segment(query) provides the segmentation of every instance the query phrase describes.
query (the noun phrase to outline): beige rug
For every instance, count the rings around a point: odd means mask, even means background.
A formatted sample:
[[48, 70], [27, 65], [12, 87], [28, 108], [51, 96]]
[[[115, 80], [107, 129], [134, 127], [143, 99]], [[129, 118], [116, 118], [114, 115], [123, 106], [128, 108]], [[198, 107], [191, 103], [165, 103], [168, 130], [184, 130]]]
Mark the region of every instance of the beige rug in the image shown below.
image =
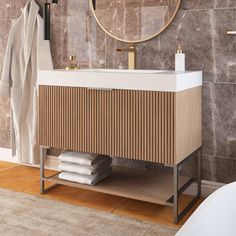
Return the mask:
[[171, 228], [147, 222], [143, 222], [128, 218], [118, 216], [113, 214], [92, 209], [68, 204], [21, 193], [0, 189], [0, 235], [3, 236], [54, 236], [52, 235], [59, 236], [88, 236], [92, 235], [95, 236], [99, 235], [106, 236], [141, 236], [145, 235], [150, 236], [174, 236], [177, 230]]

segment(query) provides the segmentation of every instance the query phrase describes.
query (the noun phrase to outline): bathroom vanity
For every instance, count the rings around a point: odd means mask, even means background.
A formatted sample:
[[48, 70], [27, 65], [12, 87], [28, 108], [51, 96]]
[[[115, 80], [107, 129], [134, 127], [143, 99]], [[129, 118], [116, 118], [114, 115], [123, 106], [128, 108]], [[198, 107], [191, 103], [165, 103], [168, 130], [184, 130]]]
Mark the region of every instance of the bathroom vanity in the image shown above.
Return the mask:
[[[50, 71], [40, 71], [38, 79], [39, 97], [39, 143], [41, 147], [41, 192], [45, 193], [44, 182], [48, 181], [57, 184], [63, 184], [130, 198], [174, 207], [174, 222], [178, 222], [200, 196], [201, 180], [201, 162], [202, 130], [202, 72], [195, 71], [189, 72], [134, 70], [106, 70], [98, 69], [94, 70], [66, 71], [62, 70]], [[53, 148], [108, 155], [115, 157], [159, 163], [169, 167], [173, 167], [173, 174], [167, 171], [159, 172], [122, 168], [114, 168], [112, 176], [93, 187], [62, 180], [56, 175], [45, 177], [44, 172], [44, 164], [47, 148]], [[198, 152], [198, 175], [193, 177], [179, 175], [179, 167], [193, 152]], [[184, 211], [179, 214], [178, 207], [179, 195], [185, 191], [194, 181], [198, 183], [198, 193]]]

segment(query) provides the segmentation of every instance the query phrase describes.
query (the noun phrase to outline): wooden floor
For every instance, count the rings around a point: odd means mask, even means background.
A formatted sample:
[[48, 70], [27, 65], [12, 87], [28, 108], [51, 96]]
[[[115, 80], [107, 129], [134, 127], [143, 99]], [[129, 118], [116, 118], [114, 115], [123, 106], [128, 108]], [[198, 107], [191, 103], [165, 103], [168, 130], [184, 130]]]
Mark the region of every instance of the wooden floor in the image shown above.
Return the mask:
[[[0, 188], [10, 189], [16, 191], [36, 195], [77, 205], [94, 208], [105, 211], [111, 212], [119, 215], [131, 217], [140, 220], [144, 220], [152, 222], [176, 227], [180, 227], [188, 218], [196, 208], [202, 201], [203, 199], [200, 200], [188, 214], [177, 226], [172, 223], [172, 208], [155, 204], [148, 203], [110, 195], [65, 186], [61, 186], [42, 196], [39, 191], [39, 169], [37, 168], [30, 167], [19, 165], [2, 162], [0, 162]], [[192, 198], [188, 196], [183, 196], [181, 199], [180, 207], [185, 206]], [[47, 171], [46, 174], [52, 174], [52, 171]]]

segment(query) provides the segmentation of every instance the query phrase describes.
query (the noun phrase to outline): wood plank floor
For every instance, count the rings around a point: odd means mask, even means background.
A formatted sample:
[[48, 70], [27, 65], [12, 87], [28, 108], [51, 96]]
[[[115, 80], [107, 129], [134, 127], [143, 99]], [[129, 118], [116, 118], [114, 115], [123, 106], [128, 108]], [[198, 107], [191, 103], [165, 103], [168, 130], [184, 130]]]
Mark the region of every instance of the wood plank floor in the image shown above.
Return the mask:
[[[126, 198], [109, 195], [81, 189], [74, 188], [66, 186], [61, 186], [42, 196], [39, 191], [39, 169], [37, 168], [2, 162], [0, 162], [0, 188], [10, 189], [16, 191], [61, 201], [73, 204], [97, 209], [114, 213], [119, 215], [131, 217], [140, 220], [144, 220], [175, 227], [180, 227], [188, 218], [203, 200], [202, 198], [177, 226], [172, 223], [172, 208], [155, 204], [148, 203], [140, 201], [132, 200]], [[181, 199], [180, 207], [183, 208], [192, 198], [188, 196], [183, 196]], [[47, 171], [46, 174], [52, 174], [52, 171]]]

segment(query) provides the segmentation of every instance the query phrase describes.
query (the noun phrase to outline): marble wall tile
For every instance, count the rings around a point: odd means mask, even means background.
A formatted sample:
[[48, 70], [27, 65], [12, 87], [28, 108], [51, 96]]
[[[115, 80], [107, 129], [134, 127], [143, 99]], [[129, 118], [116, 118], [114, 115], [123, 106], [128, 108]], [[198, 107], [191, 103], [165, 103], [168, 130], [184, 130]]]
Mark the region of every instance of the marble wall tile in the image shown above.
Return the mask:
[[124, 69], [128, 69], [128, 56], [127, 52], [117, 52], [117, 49], [123, 48], [127, 48], [128, 46], [127, 44], [116, 40], [107, 35], [106, 35], [105, 39], [106, 51], [105, 60], [106, 58], [106, 63], [105, 67], [109, 69], [116, 68]]
[[215, 8], [232, 8], [236, 7], [236, 1], [234, 0], [223, 0], [225, 1], [219, 0], [215, 0]]
[[117, 34], [113, 33], [113, 35], [117, 35], [120, 38], [126, 38], [124, 37], [125, 33], [125, 29], [126, 31], [125, 27], [126, 21], [125, 23], [126, 14], [127, 14], [124, 10], [120, 9], [118, 9], [117, 12], [117, 16], [116, 23], [117, 25], [115, 26], [117, 31]]
[[231, 156], [234, 152], [234, 146], [236, 138], [236, 84], [223, 84], [216, 83], [218, 84], [214, 84], [214, 101], [213, 110], [214, 114], [213, 114], [215, 121], [215, 125], [214, 130], [215, 128], [216, 144], [216, 156], [226, 157], [230, 157], [236, 158], [236, 156]]
[[[59, 3], [58, 5], [54, 4], [50, 7], [52, 7], [52, 17], [58, 17], [73, 16], [77, 16], [79, 15], [78, 12], [82, 12], [85, 10], [86, 12], [89, 8], [88, 0], [86, 1], [71, 0], [68, 0], [64, 1], [59, 1]], [[41, 1], [43, 0], [38, 0]]]
[[125, 0], [125, 8], [132, 8], [141, 7], [143, 3], [142, 4], [142, 0]]
[[27, 2], [27, 0], [20, 0], [14, 1], [16, 0], [10, 0], [11, 6], [11, 19], [15, 19], [19, 17], [24, 6]]
[[213, 107], [212, 105], [214, 101], [214, 84], [212, 83], [206, 83], [208, 84], [203, 84], [203, 133], [203, 154], [210, 155], [215, 155], [216, 151], [216, 140], [214, 126], [215, 126], [214, 121], [213, 111]]
[[[11, 19], [15, 19], [19, 17], [21, 14], [22, 10], [27, 2], [29, 0], [10, 0], [11, 8], [10, 13], [11, 11]], [[43, 2], [45, 1], [41, 0], [35, 0], [40, 7], [42, 8]], [[3, 2], [2, 0], [0, 1]]]
[[5, 0], [7, 1], [2, 2], [0, 6], [0, 20], [3, 20], [10, 19], [10, 7], [11, 5], [10, 0]]
[[56, 18], [52, 19], [51, 34], [51, 49], [53, 60], [54, 68], [56, 69], [63, 68], [67, 65], [68, 55], [68, 32], [67, 28], [70, 21], [70, 18], [64, 17], [62, 18]]
[[146, 7], [141, 10], [141, 18], [139, 21], [140, 32], [138, 33], [140, 34], [144, 37], [141, 38], [146, 38], [154, 35], [162, 29], [169, 20], [169, 7], [168, 7], [162, 6], [164, 7]]
[[5, 148], [10, 148], [10, 130], [6, 129], [4, 129], [0, 128], [0, 147]]
[[114, 9], [119, 8], [117, 9], [124, 8], [125, 8], [125, 4], [126, 0], [117, 0], [119, 1], [115, 0], [97, 0], [96, 3], [96, 9]]
[[159, 37], [156, 38], [148, 42], [145, 42], [141, 44], [137, 45], [137, 68], [140, 69], [164, 69], [172, 67], [173, 69], [173, 64], [171, 65], [169, 64], [169, 60], [170, 61], [168, 57], [169, 55], [168, 51], [166, 51], [162, 50]]
[[142, 6], [170, 6], [170, 5], [172, 6], [176, 4], [176, 2], [175, 1], [163, 0], [142, 0]]
[[140, 32], [139, 28], [140, 16], [139, 12], [139, 8], [130, 8], [132, 7], [128, 8], [127, 7], [124, 18], [125, 28], [125, 33], [124, 38], [127, 40], [134, 40], [138, 38], [139, 39]]
[[177, 10], [176, 6], [169, 6], [167, 10], [166, 16], [165, 19], [165, 26], [170, 23], [170, 19], [171, 20], [173, 16], [175, 16]]
[[92, 14], [90, 14], [89, 23], [88, 21], [89, 29], [89, 33], [90, 51], [90, 62], [91, 62], [89, 66], [91, 68], [105, 68], [106, 66], [106, 34], [96, 22]]
[[202, 178], [205, 180], [211, 181], [215, 181], [215, 171], [213, 157], [214, 156], [204, 155], [202, 157]]
[[236, 7], [236, 1], [234, 0], [181, 0], [180, 8], [184, 10], [193, 10], [199, 9], [197, 10], [206, 9], [213, 9], [228, 8], [232, 8]]
[[215, 60], [215, 64], [216, 82], [236, 82], [236, 57], [235, 59], [236, 51], [236, 37], [225, 34], [227, 30], [236, 30], [236, 11], [229, 9], [218, 9], [214, 11], [212, 18], [213, 26], [213, 37]]
[[229, 183], [236, 180], [236, 160], [231, 158], [213, 157], [204, 155], [203, 158], [203, 179], [216, 182], [225, 183]]
[[179, 4], [180, 0], [169, 0], [169, 5], [172, 6], [177, 6]]
[[[0, 79], [1, 77], [2, 71], [5, 55], [5, 54], [7, 43], [8, 36], [10, 28], [10, 20], [0, 20], [0, 29], [1, 27], [0, 34]], [[1, 107], [6, 105], [5, 99], [1, 99], [0, 104], [0, 113], [1, 111]], [[1, 120], [6, 118], [7, 119], [4, 113], [1, 115], [0, 120]], [[1, 124], [5, 123], [5, 121], [0, 121]], [[3, 107], [2, 112], [5, 111]], [[1, 125], [0, 127], [1, 129]], [[5, 102], [2, 102], [3, 101]]]
[[[10, 147], [10, 138], [9, 134], [10, 126], [10, 104], [8, 99], [1, 97], [0, 98], [0, 147], [6, 147], [6, 148]], [[1, 27], [0, 34], [0, 76], [1, 74], [5, 56], [5, 52], [7, 43], [8, 36], [10, 28], [10, 19], [8, 20], [0, 20], [0, 29]]]
[[88, 31], [86, 27], [87, 23], [87, 16], [85, 11], [83, 15], [71, 17], [66, 17], [54, 18], [52, 19], [51, 36], [51, 49], [55, 68], [64, 68], [67, 64], [70, 55], [76, 55], [78, 58], [78, 62], [82, 65], [86, 64], [88, 68], [90, 57], [89, 58], [90, 49], [89, 51]]
[[[215, 5], [215, 0], [181, 0], [181, 3], [180, 8], [184, 10], [201, 9], [212, 9]], [[222, 0], [218, 0], [220, 1]]]
[[4, 97], [0, 97], [0, 106], [1, 110], [0, 115], [0, 128], [3, 129], [9, 129], [10, 127], [9, 122], [10, 124], [10, 103], [9, 99]]
[[218, 158], [216, 157], [212, 159], [214, 160], [213, 165], [215, 169], [215, 180], [216, 182], [225, 183], [229, 183], [236, 180], [236, 162], [234, 159], [222, 158]]
[[[95, 10], [107, 9], [108, 7], [107, 0], [99, 0], [97, 1], [96, 2], [96, 9]], [[113, 2], [112, 0], [111, 2]]]
[[1, 63], [0, 68], [0, 72], [1, 72], [3, 61], [3, 60], [5, 56], [5, 52], [7, 44], [8, 36], [10, 30], [10, 26], [11, 22], [10, 20], [0, 20], [0, 29], [1, 27], [0, 34], [0, 61]]
[[[119, 27], [120, 28], [118, 24], [124, 25], [124, 18], [125, 20], [124, 14], [124, 10], [110, 9], [108, 10], [106, 9], [96, 10], [96, 15], [101, 24], [106, 30], [107, 31], [114, 35], [118, 35], [119, 31]], [[119, 18], [119, 22], [118, 20]], [[120, 33], [122, 33], [121, 31]]]
[[[236, 158], [236, 138], [234, 137], [228, 137], [228, 143], [227, 141], [228, 145], [229, 153], [229, 157], [234, 158]], [[234, 127], [236, 127], [236, 124], [234, 124]], [[234, 122], [236, 122], [235, 120]]]

